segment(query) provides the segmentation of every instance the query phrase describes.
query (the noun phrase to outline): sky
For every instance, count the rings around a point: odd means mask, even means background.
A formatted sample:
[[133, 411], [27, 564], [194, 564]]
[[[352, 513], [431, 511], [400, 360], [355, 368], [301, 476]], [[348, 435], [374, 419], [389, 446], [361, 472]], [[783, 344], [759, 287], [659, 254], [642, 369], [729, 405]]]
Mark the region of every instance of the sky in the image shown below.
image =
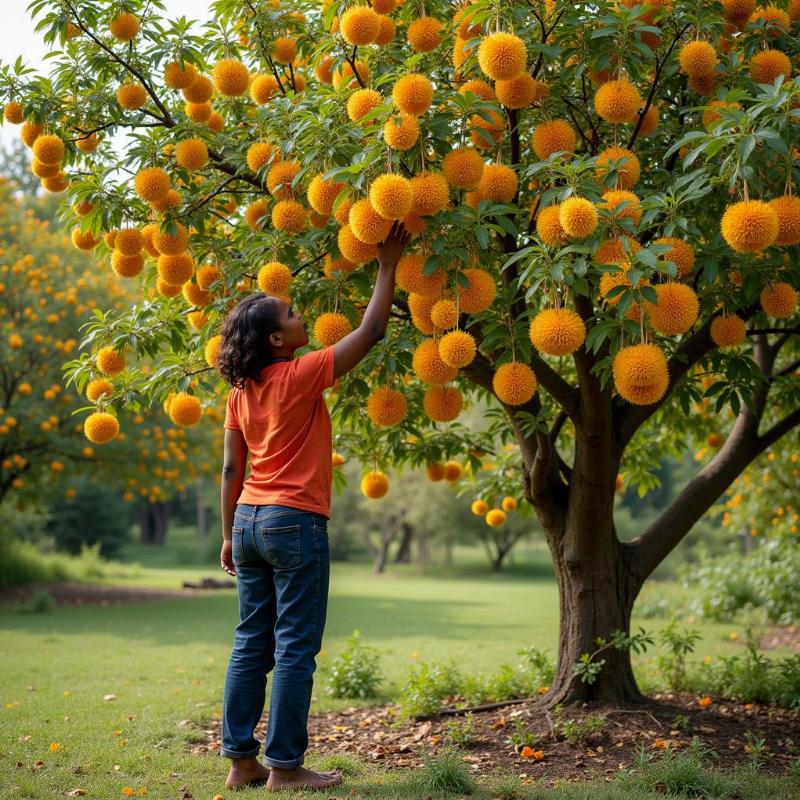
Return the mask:
[[[29, 0], [2, 0], [2, 24], [0, 24], [0, 61], [6, 64], [13, 63], [20, 54], [27, 65], [39, 70], [44, 69], [46, 48], [43, 42], [34, 31], [34, 24], [27, 10]], [[176, 18], [184, 15], [190, 19], [205, 20], [209, 0], [165, 0], [166, 14], [167, 18]], [[5, 123], [0, 129], [0, 147], [6, 147], [9, 142], [19, 137], [19, 127]]]

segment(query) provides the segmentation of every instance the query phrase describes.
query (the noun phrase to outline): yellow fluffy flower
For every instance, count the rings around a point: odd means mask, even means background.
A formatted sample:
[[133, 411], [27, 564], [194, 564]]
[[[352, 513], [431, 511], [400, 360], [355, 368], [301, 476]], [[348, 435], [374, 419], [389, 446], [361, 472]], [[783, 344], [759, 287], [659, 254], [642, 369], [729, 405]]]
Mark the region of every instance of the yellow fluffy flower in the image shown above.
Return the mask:
[[369, 201], [373, 209], [382, 217], [388, 220], [394, 220], [403, 219], [411, 212], [414, 196], [411, 184], [407, 178], [395, 173], [386, 173], [376, 178], [371, 185], [369, 193]]
[[401, 391], [381, 386], [370, 394], [367, 401], [367, 414], [375, 425], [387, 427], [399, 424], [406, 417], [408, 409], [407, 400]]
[[618, 79], [609, 81], [601, 85], [595, 93], [594, 104], [597, 114], [604, 120], [613, 124], [625, 123], [633, 121], [638, 111], [643, 105], [643, 101], [636, 87], [629, 81], [625, 79]]
[[418, 117], [424, 114], [431, 105], [433, 97], [433, 86], [428, 78], [420, 74], [412, 73], [402, 77], [395, 82], [392, 91], [393, 99], [400, 112]]
[[199, 399], [196, 397], [183, 392], [178, 392], [174, 396], [169, 404], [168, 415], [173, 423], [182, 427], [189, 427], [193, 426], [199, 422], [202, 416], [202, 407]]
[[498, 32], [486, 36], [481, 42], [478, 49], [478, 60], [481, 70], [490, 78], [494, 80], [508, 80], [517, 76], [525, 69], [527, 58], [527, 52], [524, 42], [517, 36], [504, 32]]
[[778, 216], [773, 207], [766, 203], [758, 200], [749, 200], [735, 203], [727, 207], [721, 219], [721, 231], [724, 239], [732, 249], [743, 253], [758, 252], [765, 249], [774, 243], [779, 231], [779, 223]]
[[500, 401], [507, 405], [521, 405], [529, 401], [537, 389], [537, 380], [535, 374], [531, 368], [523, 363], [512, 361], [502, 365], [497, 369], [493, 378], [493, 391]]
[[446, 364], [440, 356], [437, 342], [433, 339], [425, 339], [415, 350], [412, 357], [412, 367], [416, 375], [423, 383], [435, 385], [445, 384], [453, 380], [457, 373], [457, 369]]
[[718, 316], [713, 319], [710, 328], [710, 335], [715, 344], [720, 347], [735, 347], [742, 343], [746, 337], [746, 327], [744, 321], [737, 315], [732, 314]]
[[571, 154], [574, 150], [576, 145], [576, 134], [571, 125], [565, 119], [555, 119], [540, 123], [533, 131], [531, 144], [536, 156], [541, 160], [547, 160], [553, 153], [564, 152]]
[[457, 147], [445, 156], [442, 163], [442, 171], [446, 179], [453, 187], [461, 189], [472, 189], [478, 184], [484, 169], [484, 161], [482, 157], [475, 149], [468, 147]]
[[668, 282], [654, 286], [657, 296], [657, 304], [646, 301], [644, 305], [653, 328], [660, 333], [667, 336], [671, 336], [684, 333], [692, 327], [697, 319], [699, 312], [699, 301], [696, 293], [689, 285], [673, 282]]
[[770, 316], [779, 319], [791, 317], [798, 308], [798, 293], [791, 285], [785, 282], [777, 282], [771, 285], [767, 285], [760, 293], [760, 303], [765, 312]]
[[444, 335], [439, 342], [439, 353], [443, 362], [449, 366], [456, 368], [466, 367], [474, 360], [477, 350], [476, 342], [473, 336], [466, 332], [458, 330], [454, 330]]
[[111, 414], [106, 412], [96, 412], [89, 415], [84, 422], [84, 433], [87, 439], [96, 444], [103, 444], [112, 440], [118, 436], [120, 428], [117, 418]]
[[585, 325], [582, 318], [573, 310], [564, 308], [549, 308], [539, 312], [531, 322], [529, 333], [532, 344], [541, 352], [549, 355], [560, 356], [571, 354], [581, 347], [585, 339], [586, 333]]
[[457, 418], [461, 411], [463, 404], [463, 397], [461, 392], [457, 387], [437, 386], [431, 386], [426, 390], [423, 400], [423, 408], [426, 415], [431, 419], [437, 422], [448, 422]]
[[361, 484], [361, 490], [364, 495], [371, 499], [379, 499], [387, 494], [389, 486], [388, 477], [382, 471], [373, 471], [367, 473], [362, 477]]
[[343, 315], [339, 313], [329, 312], [320, 315], [315, 322], [314, 329], [314, 337], [324, 346], [330, 346], [335, 344], [352, 331], [352, 326], [349, 320]]
[[567, 235], [575, 238], [582, 239], [588, 237], [596, 230], [598, 222], [598, 215], [597, 210], [592, 202], [585, 198], [579, 197], [571, 197], [560, 204], [559, 213], [559, 220], [562, 228]]
[[641, 405], [649, 405], [658, 401], [665, 395], [669, 382], [667, 361], [663, 351], [657, 345], [644, 343], [621, 348], [614, 357], [612, 369], [615, 387], [620, 396], [632, 404]]

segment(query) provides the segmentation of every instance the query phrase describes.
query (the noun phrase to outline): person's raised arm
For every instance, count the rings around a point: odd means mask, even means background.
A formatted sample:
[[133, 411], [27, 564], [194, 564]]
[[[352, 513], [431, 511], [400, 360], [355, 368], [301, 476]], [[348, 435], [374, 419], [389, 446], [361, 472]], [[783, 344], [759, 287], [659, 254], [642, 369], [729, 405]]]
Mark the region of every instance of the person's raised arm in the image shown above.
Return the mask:
[[375, 287], [359, 327], [334, 345], [334, 378], [338, 378], [356, 366], [376, 343], [384, 337], [394, 296], [395, 284], [395, 268], [410, 238], [410, 234], [406, 231], [401, 222], [395, 221], [386, 240], [378, 246], [379, 269]]

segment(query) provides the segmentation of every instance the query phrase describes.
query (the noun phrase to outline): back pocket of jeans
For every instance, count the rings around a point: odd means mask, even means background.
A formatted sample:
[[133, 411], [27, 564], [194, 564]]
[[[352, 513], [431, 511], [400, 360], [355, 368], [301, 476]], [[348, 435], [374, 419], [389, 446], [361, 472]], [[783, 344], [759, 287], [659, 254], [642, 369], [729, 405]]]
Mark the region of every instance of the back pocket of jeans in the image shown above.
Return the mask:
[[260, 527], [259, 532], [263, 542], [265, 560], [276, 568], [289, 568], [298, 566], [301, 562], [300, 539], [300, 525], [276, 526], [265, 524]]

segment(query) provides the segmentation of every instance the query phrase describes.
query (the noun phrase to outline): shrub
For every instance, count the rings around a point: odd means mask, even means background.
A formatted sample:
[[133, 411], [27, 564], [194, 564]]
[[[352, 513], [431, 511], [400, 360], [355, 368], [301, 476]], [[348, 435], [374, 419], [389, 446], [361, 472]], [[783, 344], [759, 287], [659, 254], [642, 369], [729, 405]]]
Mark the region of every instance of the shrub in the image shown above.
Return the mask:
[[790, 624], [800, 617], [800, 595], [794, 589], [796, 576], [800, 570], [800, 547], [787, 536], [765, 540], [750, 553], [744, 556], [736, 549], [723, 556], [711, 557], [703, 551], [697, 564], [684, 566], [680, 571], [683, 584], [693, 598], [691, 611], [702, 617], [716, 621], [730, 621], [741, 609], [760, 608], [769, 620], [778, 624]]
[[355, 630], [347, 641], [347, 646], [343, 653], [333, 661], [328, 679], [328, 693], [335, 698], [367, 698], [376, 696], [378, 687], [383, 678], [380, 666], [380, 657], [376, 649], [361, 644], [360, 631]]
[[788, 708], [800, 708], [800, 653], [781, 659], [768, 659], [759, 650], [758, 638], [748, 631], [746, 653], [720, 658], [717, 662], [704, 666], [696, 676], [694, 690], [699, 691], [709, 691], [723, 697], [739, 700], [743, 702], [774, 703]]
[[443, 698], [459, 693], [462, 683], [462, 679], [455, 665], [451, 662], [444, 664], [429, 664], [425, 662], [421, 662], [415, 666], [401, 690], [399, 701], [403, 714], [408, 717], [418, 717], [433, 716], [441, 709]]
[[15, 607], [15, 611], [22, 614], [35, 613], [46, 613], [52, 610], [55, 604], [52, 595], [46, 590], [38, 590], [33, 596], [30, 601], [18, 603]]
[[129, 538], [131, 519], [130, 508], [116, 491], [96, 481], [82, 479], [74, 485], [76, 496], [67, 502], [60, 500], [50, 510], [50, 516], [46, 528], [48, 533], [52, 535], [57, 547], [76, 555], [84, 545], [99, 545], [99, 553], [108, 558], [114, 558]]

